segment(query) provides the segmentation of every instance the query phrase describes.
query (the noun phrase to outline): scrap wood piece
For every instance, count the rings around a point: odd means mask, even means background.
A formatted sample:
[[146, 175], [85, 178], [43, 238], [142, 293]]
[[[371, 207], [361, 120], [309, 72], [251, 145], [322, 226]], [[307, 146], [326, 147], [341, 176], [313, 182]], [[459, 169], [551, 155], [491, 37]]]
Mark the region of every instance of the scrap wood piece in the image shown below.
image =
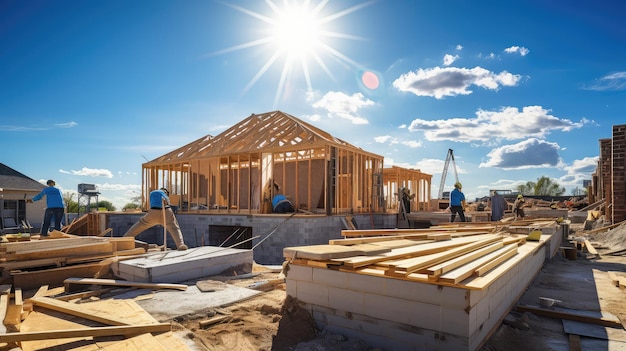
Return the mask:
[[562, 319], [601, 325], [609, 327], [624, 329], [618, 317], [605, 311], [588, 311], [574, 310], [562, 308], [554, 308], [548, 309], [535, 306], [519, 305], [515, 308], [521, 312], [529, 312], [541, 316], [558, 319]]
[[458, 257], [439, 264], [428, 268], [424, 271], [429, 275], [429, 278], [438, 278], [438, 276], [451, 271], [478, 258], [483, 256], [494, 251], [503, 247], [505, 243], [501, 242], [497, 242], [470, 252]]
[[35, 307], [37, 306], [79, 317], [108, 325], [124, 326], [129, 324], [127, 320], [120, 318], [112, 317], [105, 313], [99, 314], [85, 312], [83, 306], [63, 301], [48, 297], [36, 297], [29, 299]]
[[199, 322], [199, 327], [204, 329], [215, 324], [220, 323], [226, 320], [232, 319], [232, 316], [228, 315], [223, 315], [221, 316], [215, 316], [206, 320], [203, 320]]
[[112, 326], [100, 327], [90, 327], [78, 329], [52, 330], [14, 333], [0, 334], [0, 342], [17, 342], [38, 340], [59, 339], [67, 338], [84, 337], [88, 336], [93, 337], [124, 335], [136, 335], [146, 333], [153, 333], [166, 332], [171, 330], [171, 325], [168, 323], [157, 323], [159, 324]]
[[23, 308], [22, 290], [16, 287], [14, 294], [14, 303], [8, 305], [3, 322], [8, 331], [13, 331], [11, 332], [19, 331], [20, 325], [22, 320]]
[[587, 239], [585, 239], [584, 242], [586, 248], [589, 253], [594, 255], [598, 255], [598, 253], [594, 247], [592, 246], [591, 242]]
[[500, 235], [493, 235], [493, 236], [474, 242], [452, 248], [441, 252], [402, 260], [391, 263], [388, 265], [388, 269], [385, 273], [385, 275], [401, 275], [405, 276], [410, 273], [426, 268], [430, 266], [439, 264], [447, 260], [455, 258], [469, 252], [483, 247], [493, 243], [501, 239]]
[[511, 257], [517, 254], [517, 245], [507, 245], [478, 259], [471, 262], [440, 276], [438, 281], [454, 284], [457, 284], [475, 274], [477, 269], [479, 269], [485, 265], [492, 261], [497, 260], [499, 264], [507, 260]]
[[77, 284], [88, 285], [96, 285], [119, 286], [134, 287], [138, 288], [155, 289], [170, 289], [179, 290], [183, 291], [187, 289], [187, 285], [183, 284], [163, 283], [151, 283], [137, 282], [121, 280], [108, 279], [86, 278], [68, 278], [63, 281], [65, 285]]

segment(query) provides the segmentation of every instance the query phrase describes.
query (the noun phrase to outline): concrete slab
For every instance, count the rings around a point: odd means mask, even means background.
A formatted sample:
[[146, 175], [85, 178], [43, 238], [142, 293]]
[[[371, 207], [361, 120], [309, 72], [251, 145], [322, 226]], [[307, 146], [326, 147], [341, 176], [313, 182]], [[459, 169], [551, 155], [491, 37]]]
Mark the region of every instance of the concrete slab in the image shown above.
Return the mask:
[[219, 274], [233, 267], [237, 267], [251, 270], [253, 262], [253, 250], [238, 249], [208, 246], [189, 249], [185, 251], [176, 251], [156, 252], [146, 257], [119, 261], [111, 265], [112, 273], [122, 279], [129, 281], [155, 283], [178, 283]]
[[148, 298], [139, 298], [135, 301], [151, 315], [160, 322], [164, 322], [177, 317], [186, 316], [195, 316], [204, 315], [213, 308], [229, 305], [233, 303], [253, 297], [261, 293], [261, 291], [254, 290], [229, 284], [225, 284], [223, 289], [207, 292], [202, 292], [195, 286], [195, 282], [190, 282], [187, 290], [183, 291], [167, 290], [161, 290], [154, 292], [148, 289], [138, 289], [114, 296], [117, 299], [133, 299], [140, 296], [153, 294]]

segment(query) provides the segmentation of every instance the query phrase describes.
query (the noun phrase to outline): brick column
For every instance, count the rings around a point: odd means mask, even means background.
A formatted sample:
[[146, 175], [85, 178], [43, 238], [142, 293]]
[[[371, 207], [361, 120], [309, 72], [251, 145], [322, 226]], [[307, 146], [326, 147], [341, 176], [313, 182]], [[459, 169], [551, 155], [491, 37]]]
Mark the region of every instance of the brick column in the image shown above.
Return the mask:
[[611, 196], [612, 192], [611, 187], [611, 166], [612, 144], [612, 140], [607, 138], [599, 140], [600, 148], [600, 152], [598, 164], [598, 169], [600, 173], [598, 177], [599, 186], [597, 193], [599, 199], [605, 199], [604, 210], [604, 214], [607, 220], [610, 220], [612, 216], [611, 207], [608, 206], [611, 204]]
[[626, 169], [626, 125], [613, 125], [612, 148], [612, 192], [613, 214], [612, 222], [617, 223], [626, 220]]

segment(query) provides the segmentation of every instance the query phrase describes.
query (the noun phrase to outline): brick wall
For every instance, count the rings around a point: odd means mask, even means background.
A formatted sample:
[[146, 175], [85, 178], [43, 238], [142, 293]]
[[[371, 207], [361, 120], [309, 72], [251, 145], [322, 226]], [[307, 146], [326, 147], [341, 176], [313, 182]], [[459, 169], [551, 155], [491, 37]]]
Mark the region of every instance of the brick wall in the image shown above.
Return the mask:
[[626, 218], [626, 175], [625, 171], [626, 163], [626, 125], [613, 125], [612, 148], [612, 165], [611, 169], [612, 173], [612, 219], [613, 223], [624, 221]]
[[598, 199], [606, 199], [605, 204], [604, 213], [607, 218], [612, 216], [610, 204], [611, 194], [611, 169], [612, 147], [612, 139], [599, 139], [600, 148], [600, 152], [598, 164], [598, 170], [600, 171], [598, 193], [597, 194]]

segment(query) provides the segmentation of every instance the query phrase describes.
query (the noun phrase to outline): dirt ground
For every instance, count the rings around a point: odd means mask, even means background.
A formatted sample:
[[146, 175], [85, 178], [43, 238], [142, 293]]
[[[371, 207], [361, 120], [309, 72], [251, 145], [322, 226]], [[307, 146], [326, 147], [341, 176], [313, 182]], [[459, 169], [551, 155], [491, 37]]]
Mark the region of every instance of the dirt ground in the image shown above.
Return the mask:
[[[310, 315], [298, 306], [297, 302], [286, 296], [284, 283], [276, 285], [256, 297], [214, 310], [205, 315], [177, 321], [188, 338], [192, 340], [197, 350], [224, 351], [228, 350], [251, 351], [321, 351], [340, 350], [369, 351], [376, 350], [360, 340], [352, 340], [339, 335], [328, 334], [316, 329], [315, 324]], [[607, 254], [626, 247], [626, 224], [613, 230], [591, 236], [586, 234], [582, 225], [571, 225], [571, 238], [587, 238], [598, 248], [599, 256], [590, 255], [579, 252], [575, 260], [568, 259], [559, 254], [545, 265], [518, 301], [519, 306], [539, 306], [539, 296], [558, 300], [554, 307], [585, 311], [607, 311], [624, 321], [626, 317], [626, 292], [611, 284], [607, 271], [626, 271], [626, 256]], [[484, 345], [480, 351], [497, 351], [570, 350], [570, 342], [560, 319], [537, 316], [528, 312], [519, 312], [514, 308]], [[626, 337], [620, 335], [613, 337], [625, 342], [608, 341], [604, 339], [581, 337], [581, 350], [626, 350]], [[249, 279], [237, 279], [228, 283], [248, 287], [256, 282], [275, 279], [280, 275], [275, 272], [265, 272]], [[202, 327], [200, 322], [216, 317], [223, 317], [221, 322]], [[615, 332], [626, 334], [623, 329]]]

